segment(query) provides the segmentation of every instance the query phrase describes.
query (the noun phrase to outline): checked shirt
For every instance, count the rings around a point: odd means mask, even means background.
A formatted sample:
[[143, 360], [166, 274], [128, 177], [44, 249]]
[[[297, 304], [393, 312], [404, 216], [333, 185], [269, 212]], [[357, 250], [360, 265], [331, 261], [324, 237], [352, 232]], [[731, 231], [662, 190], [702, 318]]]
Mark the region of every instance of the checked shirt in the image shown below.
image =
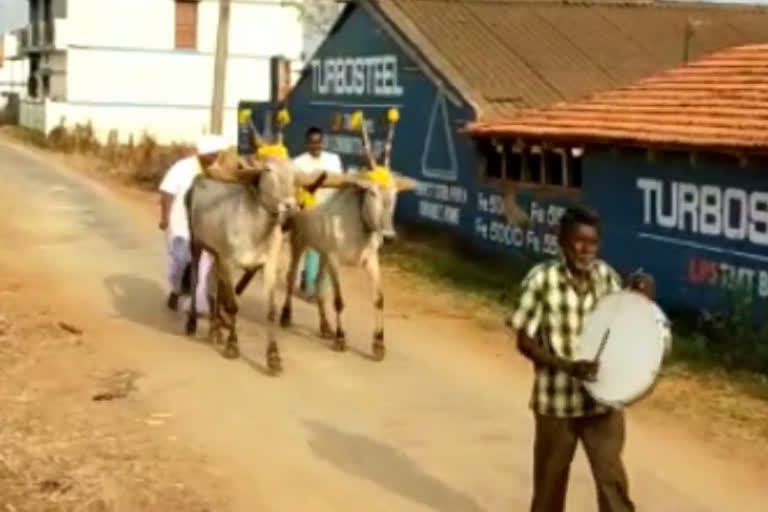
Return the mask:
[[[525, 332], [530, 338], [539, 342], [559, 357], [572, 360], [577, 347], [585, 316], [594, 309], [600, 297], [621, 290], [621, 279], [612, 268], [602, 261], [595, 261], [585, 285], [580, 288], [563, 260], [555, 260], [534, 266], [524, 279], [510, 321], [512, 329], [516, 332]], [[580, 381], [559, 370], [537, 366], [530, 406], [535, 413], [546, 416], [567, 417], [587, 416], [607, 412], [606, 408], [596, 403], [586, 391]]]

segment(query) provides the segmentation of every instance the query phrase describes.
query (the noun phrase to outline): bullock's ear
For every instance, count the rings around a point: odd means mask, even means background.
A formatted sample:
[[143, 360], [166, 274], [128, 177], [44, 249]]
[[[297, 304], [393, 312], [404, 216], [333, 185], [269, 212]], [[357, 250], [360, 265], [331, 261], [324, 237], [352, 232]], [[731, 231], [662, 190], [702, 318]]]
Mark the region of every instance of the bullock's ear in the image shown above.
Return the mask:
[[395, 181], [395, 185], [399, 193], [400, 192], [407, 192], [416, 189], [418, 185], [417, 181], [407, 177], [399, 175], [394, 176]]

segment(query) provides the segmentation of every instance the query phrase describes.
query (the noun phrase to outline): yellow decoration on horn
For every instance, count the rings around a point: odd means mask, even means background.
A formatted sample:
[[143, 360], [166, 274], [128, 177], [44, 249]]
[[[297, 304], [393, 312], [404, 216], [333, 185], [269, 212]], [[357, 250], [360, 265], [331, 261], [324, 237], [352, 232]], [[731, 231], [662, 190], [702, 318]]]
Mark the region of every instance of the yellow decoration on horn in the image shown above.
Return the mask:
[[377, 184], [386, 187], [394, 186], [395, 182], [394, 177], [389, 169], [383, 166], [377, 166], [372, 170], [362, 174], [364, 178]]
[[280, 144], [272, 144], [268, 145], [265, 145], [258, 147], [257, 154], [259, 158], [273, 157], [282, 158], [288, 158], [288, 153], [287, 149], [284, 145]]
[[390, 124], [395, 124], [399, 121], [400, 117], [399, 109], [395, 108], [390, 108], [387, 113], [387, 119]]
[[238, 115], [239, 121], [240, 124], [243, 125], [248, 124], [251, 118], [252, 114], [250, 109], [244, 109], [240, 110]]
[[355, 111], [352, 115], [350, 122], [351, 129], [356, 130], [361, 128], [363, 123], [363, 115], [362, 111]]
[[282, 126], [284, 126], [290, 123], [291, 121], [290, 113], [287, 109], [283, 108], [277, 114], [276, 119], [278, 124]]

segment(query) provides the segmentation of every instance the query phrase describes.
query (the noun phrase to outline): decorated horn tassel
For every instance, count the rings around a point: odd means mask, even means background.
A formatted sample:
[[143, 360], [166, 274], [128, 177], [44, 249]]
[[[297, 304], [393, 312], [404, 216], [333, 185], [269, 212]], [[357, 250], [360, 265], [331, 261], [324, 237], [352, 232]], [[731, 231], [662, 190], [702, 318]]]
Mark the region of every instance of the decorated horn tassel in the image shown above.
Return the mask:
[[353, 129], [360, 128], [365, 153], [368, 160], [368, 165], [372, 168], [376, 167], [376, 162], [374, 158], [367, 130], [364, 116], [362, 111], [357, 111], [352, 115], [351, 126]]
[[393, 142], [396, 123], [399, 121], [399, 111], [395, 108], [390, 108], [387, 113], [388, 131], [384, 153], [384, 166], [389, 169], [391, 166], [391, 153]]
[[284, 133], [283, 130], [286, 125], [290, 123], [291, 120], [289, 111], [285, 108], [278, 111], [276, 118], [277, 124], [278, 126], [276, 143], [279, 145], [283, 144]]

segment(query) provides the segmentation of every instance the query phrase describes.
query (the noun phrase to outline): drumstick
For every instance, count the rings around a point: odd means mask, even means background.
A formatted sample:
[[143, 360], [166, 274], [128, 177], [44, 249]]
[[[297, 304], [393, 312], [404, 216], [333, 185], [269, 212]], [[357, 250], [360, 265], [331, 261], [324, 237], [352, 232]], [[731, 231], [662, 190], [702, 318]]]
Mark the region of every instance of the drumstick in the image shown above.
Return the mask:
[[593, 362], [597, 363], [605, 347], [609, 337], [610, 333], [610, 328], [608, 328], [605, 332], [601, 341], [601, 343], [595, 356], [593, 360]]

